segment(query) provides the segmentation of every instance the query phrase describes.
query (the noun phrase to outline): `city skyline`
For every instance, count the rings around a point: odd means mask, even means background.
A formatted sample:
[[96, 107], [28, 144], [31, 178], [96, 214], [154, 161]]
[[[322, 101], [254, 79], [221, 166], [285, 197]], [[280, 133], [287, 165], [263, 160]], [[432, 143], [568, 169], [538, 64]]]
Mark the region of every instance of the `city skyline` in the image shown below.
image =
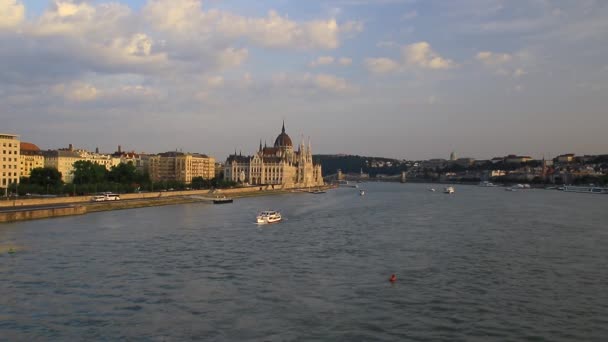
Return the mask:
[[392, 0], [268, 1], [261, 5], [242, 0], [229, 2], [185, 0], [79, 1], [0, 0], [0, 43], [11, 48], [0, 51], [0, 117], [3, 133], [12, 133], [45, 149], [65, 148], [70, 143], [79, 148], [111, 152], [120, 144], [124, 149], [156, 153], [178, 149], [206, 153], [221, 159], [236, 149], [250, 155], [260, 139], [272, 139], [284, 119], [288, 133], [298, 142], [301, 136], [311, 137], [316, 154], [350, 154], [416, 160], [447, 158], [452, 150], [460, 157], [483, 159], [515, 153], [550, 158], [564, 153], [601, 154], [608, 152], [605, 136], [608, 75], [608, 4], [597, 1], [439, 1]]

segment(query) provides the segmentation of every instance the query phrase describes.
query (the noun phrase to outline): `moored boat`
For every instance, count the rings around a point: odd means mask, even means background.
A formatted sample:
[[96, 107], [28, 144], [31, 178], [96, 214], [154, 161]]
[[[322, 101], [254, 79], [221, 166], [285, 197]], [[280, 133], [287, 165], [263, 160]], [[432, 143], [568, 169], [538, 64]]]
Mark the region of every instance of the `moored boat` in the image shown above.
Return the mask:
[[449, 194], [453, 194], [455, 191], [454, 187], [450, 186], [449, 187], [445, 187], [444, 189], [444, 193]]
[[590, 186], [564, 186], [563, 189], [564, 192], [572, 192], [583, 193], [602, 194], [608, 194], [608, 188], [604, 187]]
[[228, 198], [224, 196], [225, 197], [218, 197], [214, 199], [213, 198], [213, 203], [216, 204], [222, 204], [233, 203], [233, 199], [232, 198]]

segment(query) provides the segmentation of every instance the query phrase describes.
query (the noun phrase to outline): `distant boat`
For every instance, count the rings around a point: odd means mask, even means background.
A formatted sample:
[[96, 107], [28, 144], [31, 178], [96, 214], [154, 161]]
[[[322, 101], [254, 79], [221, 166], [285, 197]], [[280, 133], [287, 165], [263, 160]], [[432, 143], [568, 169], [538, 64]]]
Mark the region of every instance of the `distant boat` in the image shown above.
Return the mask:
[[433, 192], [437, 191], [433, 188], [429, 188], [428, 191]]
[[224, 196], [225, 197], [218, 197], [214, 199], [213, 198], [213, 203], [216, 204], [222, 204], [233, 203], [233, 199], [232, 198], [228, 198]]
[[589, 186], [564, 186], [563, 189], [564, 192], [572, 192], [583, 193], [602, 194], [608, 194], [608, 188], [603, 187]]
[[365, 191], [364, 190], [360, 190], [359, 192], [360, 196], [364, 196], [365, 195]]
[[320, 190], [312, 190], [314, 191], [310, 191], [309, 193], [314, 194], [322, 194], [326, 193], [326, 191]]
[[478, 185], [482, 187], [496, 187], [496, 185], [488, 181], [483, 181], [478, 184]]
[[449, 194], [453, 194], [455, 191], [454, 187], [450, 186], [445, 188], [444, 189], [444, 193]]

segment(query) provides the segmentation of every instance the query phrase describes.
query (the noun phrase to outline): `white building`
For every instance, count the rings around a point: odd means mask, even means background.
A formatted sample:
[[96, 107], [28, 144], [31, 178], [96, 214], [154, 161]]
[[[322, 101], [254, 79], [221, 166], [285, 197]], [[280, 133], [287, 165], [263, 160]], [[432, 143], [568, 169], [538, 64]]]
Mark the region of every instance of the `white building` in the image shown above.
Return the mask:
[[0, 177], [0, 187], [5, 189], [14, 183], [19, 183], [20, 173], [20, 144], [19, 135], [9, 134], [4, 134], [0, 133], [1, 154], [0, 165], [1, 172]]
[[224, 179], [245, 184], [278, 186], [282, 188], [307, 187], [323, 186], [321, 165], [315, 165], [313, 162], [311, 145], [305, 146], [303, 142], [299, 145], [297, 152], [295, 151], [290, 137], [286, 133], [283, 123], [282, 132], [277, 136], [273, 147], [262, 147], [261, 141], [258, 150], [254, 156], [231, 155], [227, 159], [224, 168]]

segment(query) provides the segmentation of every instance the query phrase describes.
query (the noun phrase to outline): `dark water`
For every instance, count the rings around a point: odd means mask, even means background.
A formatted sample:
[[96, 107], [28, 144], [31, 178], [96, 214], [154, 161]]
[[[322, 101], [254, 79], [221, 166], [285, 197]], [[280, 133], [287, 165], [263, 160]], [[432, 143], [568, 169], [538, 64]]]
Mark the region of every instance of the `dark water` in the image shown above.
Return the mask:
[[[458, 187], [454, 196], [426, 191], [428, 185], [362, 184], [368, 193], [361, 198], [355, 189], [338, 189], [323, 195], [303, 194], [240, 199], [231, 205], [194, 204], [99, 213], [83, 216], [0, 225], [0, 246], [16, 246], [17, 254], [0, 254], [0, 340], [17, 341], [54, 340], [70, 341], [97, 340], [175, 341], [192, 340], [227, 341], [267, 340], [388, 341], [402, 340], [423, 341], [604, 341], [608, 339], [608, 196], [565, 193], [541, 190], [506, 192], [500, 188]], [[279, 224], [261, 227], [252, 224], [257, 210], [279, 208], [287, 220]], [[398, 281], [392, 286], [387, 280], [391, 273], [397, 273]]]

